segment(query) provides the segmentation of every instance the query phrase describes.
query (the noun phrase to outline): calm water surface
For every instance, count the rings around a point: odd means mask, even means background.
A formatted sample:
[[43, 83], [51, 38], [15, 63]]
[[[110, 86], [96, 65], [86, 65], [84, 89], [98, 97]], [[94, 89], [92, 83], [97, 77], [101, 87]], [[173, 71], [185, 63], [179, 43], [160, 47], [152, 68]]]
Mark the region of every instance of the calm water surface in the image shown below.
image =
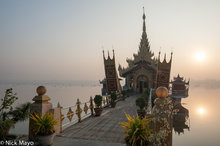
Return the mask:
[[[36, 90], [37, 86], [43, 85], [47, 88], [47, 92], [46, 95], [47, 95], [51, 98], [50, 102], [52, 103], [54, 107], [56, 107], [58, 102], [59, 102], [61, 106], [65, 107], [73, 105], [77, 104], [76, 103], [78, 97], [82, 103], [83, 102], [89, 101], [91, 95], [92, 96], [93, 96], [97, 94], [101, 94], [101, 87], [98, 81], [62, 81], [64, 82], [58, 81], [34, 81], [36, 82], [31, 81], [17, 82], [1, 81], [0, 84], [0, 97], [4, 96], [5, 89], [9, 88], [13, 88], [13, 92], [17, 93], [18, 99], [14, 104], [14, 106], [16, 106], [25, 102], [33, 102], [32, 99], [37, 95]], [[26, 122], [20, 122], [16, 124], [14, 129], [11, 129], [10, 133], [21, 134], [28, 134], [28, 121], [24, 121]]]
[[184, 133], [180, 133], [180, 134], [173, 132], [173, 145], [176, 146], [219, 146], [220, 144], [220, 128], [219, 124], [220, 118], [220, 99], [219, 97], [220, 89], [208, 89], [208, 90], [204, 88], [191, 88], [190, 90], [190, 94], [188, 98], [182, 100], [183, 106], [184, 107], [189, 110], [189, 118], [186, 122], [186, 125], [189, 125], [189, 130], [187, 129], [184, 130]]
[[[220, 128], [219, 124], [220, 118], [220, 96], [219, 98], [220, 89], [206, 89], [201, 87], [195, 88], [191, 87], [189, 95], [190, 94], [188, 98], [182, 100], [182, 105], [189, 113], [189, 117], [182, 121], [183, 123], [178, 126], [180, 126], [179, 130], [173, 132], [173, 146], [220, 146]], [[82, 102], [88, 101], [90, 96], [93, 96], [101, 93], [101, 87], [98, 82], [94, 81], [90, 82], [76, 82], [44, 82], [40, 84], [39, 82], [23, 82], [25, 83], [18, 82], [14, 83], [6, 82], [0, 82], [0, 96], [3, 97], [5, 89], [9, 88], [13, 88], [18, 95], [19, 99], [15, 104], [16, 105], [23, 103], [26, 101], [32, 102], [32, 98], [36, 95], [36, 89], [39, 85], [44, 84], [47, 88], [47, 95], [51, 98], [51, 102], [55, 107], [59, 101], [63, 107], [73, 105], [76, 103], [77, 97]], [[11, 130], [11, 133], [24, 134], [28, 133], [28, 121], [18, 123], [15, 128]], [[190, 128], [185, 128], [182, 132], [183, 125]]]

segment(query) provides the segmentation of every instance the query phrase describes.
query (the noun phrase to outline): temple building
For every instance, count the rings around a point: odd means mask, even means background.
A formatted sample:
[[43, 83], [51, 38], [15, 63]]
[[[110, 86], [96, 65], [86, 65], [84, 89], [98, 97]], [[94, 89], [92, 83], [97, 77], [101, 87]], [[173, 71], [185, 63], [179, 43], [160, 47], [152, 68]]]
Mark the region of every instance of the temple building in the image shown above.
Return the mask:
[[185, 78], [181, 77], [180, 76], [178, 73], [177, 77], [174, 77], [173, 80], [171, 80], [172, 90], [171, 88], [172, 93], [170, 97], [172, 98], [174, 106], [175, 105], [176, 105], [180, 103], [181, 103], [181, 99], [184, 98], [188, 97], [189, 85], [189, 80], [187, 81], [183, 79]]
[[160, 52], [158, 58], [156, 58], [150, 48], [150, 44], [147, 36], [146, 29], [145, 19], [146, 19], [145, 13], [143, 13], [143, 30], [139, 47], [137, 54], [133, 54], [133, 59], [127, 59], [128, 66], [124, 69], [120, 64], [118, 68], [120, 76], [125, 78], [125, 84], [124, 88], [132, 88], [137, 92], [141, 93], [145, 91], [148, 88], [155, 88], [160, 86], [164, 86], [168, 88], [169, 88], [170, 73], [171, 69], [172, 59], [172, 54], [171, 52], [171, 57], [169, 61], [167, 63], [166, 56], [165, 54], [163, 61], [161, 63], [160, 58]]

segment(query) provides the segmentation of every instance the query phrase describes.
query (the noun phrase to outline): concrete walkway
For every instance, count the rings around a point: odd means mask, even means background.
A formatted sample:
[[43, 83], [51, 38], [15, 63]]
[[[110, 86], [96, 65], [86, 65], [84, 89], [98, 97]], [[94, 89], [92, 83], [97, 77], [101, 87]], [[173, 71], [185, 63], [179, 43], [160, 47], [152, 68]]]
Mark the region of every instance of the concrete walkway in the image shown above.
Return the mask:
[[102, 113], [103, 114], [99, 117], [91, 117], [86, 119], [80, 123], [71, 126], [64, 130], [64, 132], [56, 136], [54, 140], [53, 146], [71, 146], [75, 145], [80, 146], [104, 146], [102, 145], [109, 146], [122, 146], [126, 145], [124, 142], [124, 135], [122, 127], [118, 124], [121, 122], [127, 121], [124, 112], [128, 113], [130, 115], [136, 115], [136, 109], [135, 100], [141, 95], [136, 95], [128, 98], [124, 101], [119, 101], [116, 106], [115, 108], [105, 108]]

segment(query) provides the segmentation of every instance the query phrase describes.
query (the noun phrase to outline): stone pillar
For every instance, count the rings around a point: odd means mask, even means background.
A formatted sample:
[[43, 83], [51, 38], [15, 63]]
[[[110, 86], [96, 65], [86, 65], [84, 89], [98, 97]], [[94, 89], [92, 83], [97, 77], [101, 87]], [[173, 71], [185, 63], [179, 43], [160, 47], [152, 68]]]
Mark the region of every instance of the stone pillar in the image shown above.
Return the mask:
[[[30, 114], [33, 114], [34, 112], [41, 116], [44, 116], [47, 112], [51, 112], [56, 120], [58, 124], [55, 127], [56, 134], [60, 132], [60, 128], [56, 128], [61, 126], [59, 126], [60, 122], [60, 108], [54, 108], [53, 110], [53, 107], [51, 103], [49, 101], [51, 98], [46, 95], [45, 96], [46, 90], [47, 89], [43, 86], [39, 86], [36, 90], [36, 91], [38, 95], [33, 98], [32, 100], [34, 101], [31, 105], [30, 110]], [[34, 138], [34, 135], [32, 127], [33, 127], [34, 123], [34, 122], [30, 117], [29, 119], [29, 138], [30, 140]]]

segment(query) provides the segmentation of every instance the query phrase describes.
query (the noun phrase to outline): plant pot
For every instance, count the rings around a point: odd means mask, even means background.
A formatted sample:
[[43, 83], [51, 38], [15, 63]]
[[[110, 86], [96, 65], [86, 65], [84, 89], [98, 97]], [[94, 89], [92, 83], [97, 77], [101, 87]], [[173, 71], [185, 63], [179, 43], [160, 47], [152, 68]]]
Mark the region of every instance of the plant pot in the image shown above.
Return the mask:
[[54, 140], [55, 133], [54, 133], [50, 135], [41, 136], [39, 135], [36, 137], [39, 144], [43, 146], [47, 146], [52, 144], [53, 142], [53, 138]]
[[[143, 144], [142, 142], [142, 146], [151, 146], [151, 144], [147, 141], [146, 140]], [[127, 141], [126, 140], [126, 145], [128, 146], [132, 146], [132, 144], [131, 144]], [[141, 145], [138, 141], [134, 146], [141, 146]]]
[[100, 116], [102, 112], [102, 108], [94, 108], [94, 110], [96, 114], [96, 116]]
[[113, 109], [116, 105], [116, 102], [114, 101], [112, 103], [111, 101], [111, 106]]
[[145, 117], [146, 115], [146, 111], [144, 110], [137, 110], [138, 115], [141, 119]]

